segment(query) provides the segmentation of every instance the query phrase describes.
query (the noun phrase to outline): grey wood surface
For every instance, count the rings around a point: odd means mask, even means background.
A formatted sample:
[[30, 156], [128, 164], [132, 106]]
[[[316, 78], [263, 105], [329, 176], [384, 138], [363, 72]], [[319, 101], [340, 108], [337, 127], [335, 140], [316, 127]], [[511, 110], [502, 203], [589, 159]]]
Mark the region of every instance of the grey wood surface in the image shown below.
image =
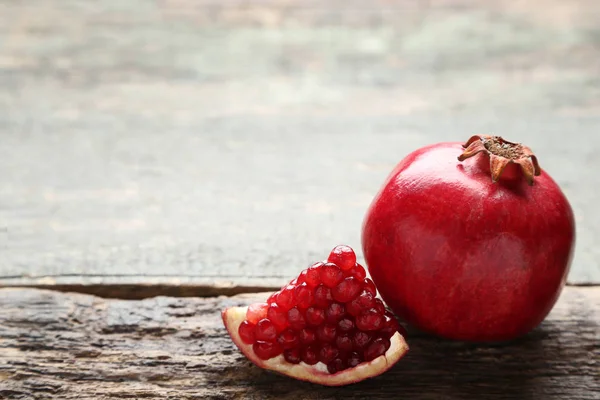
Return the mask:
[[10, 399], [179, 399], [371, 399], [452, 400], [456, 399], [589, 400], [600, 399], [600, 287], [568, 287], [547, 320], [537, 329], [522, 339], [508, 344], [480, 345], [438, 340], [410, 330], [407, 339], [411, 351], [387, 373], [373, 379], [342, 388], [328, 388], [294, 380], [261, 370], [249, 362], [231, 342], [221, 322], [220, 311], [227, 306], [248, 304], [266, 298], [268, 294], [256, 294], [233, 297], [183, 299], [160, 297], [140, 301], [106, 300], [87, 295], [28, 289], [0, 289], [0, 397]]
[[277, 286], [339, 242], [359, 247], [361, 221], [368, 204], [389, 171], [408, 151], [441, 140], [464, 140], [474, 133], [492, 132], [527, 144], [535, 150], [542, 166], [558, 181], [573, 204], [577, 220], [577, 248], [569, 283], [580, 284], [600, 283], [600, 253], [596, 241], [600, 219], [598, 204], [600, 132], [600, 2], [547, 0], [482, 2], [463, 0], [418, 2], [404, 1], [288, 1], [144, 0], [92, 2], [69, 0], [0, 2], [0, 285], [92, 285], [151, 284], [217, 286]]

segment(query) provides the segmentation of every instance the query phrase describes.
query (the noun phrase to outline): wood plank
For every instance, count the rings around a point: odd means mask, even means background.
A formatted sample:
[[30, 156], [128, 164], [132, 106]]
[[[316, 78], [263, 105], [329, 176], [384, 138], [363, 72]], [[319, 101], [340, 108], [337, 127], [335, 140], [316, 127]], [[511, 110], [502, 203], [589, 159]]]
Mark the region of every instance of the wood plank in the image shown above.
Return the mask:
[[393, 165], [409, 151], [431, 142], [463, 139], [475, 132], [494, 132], [529, 144], [572, 201], [577, 216], [578, 244], [569, 283], [576, 284], [600, 283], [600, 255], [596, 243], [600, 221], [595, 188], [599, 185], [600, 68], [600, 2], [537, 0], [527, 2], [458, 0], [417, 3], [405, 1], [351, 2], [257, 1], [113, 0], [91, 5], [73, 0], [4, 2], [0, 7], [0, 265], [0, 285], [104, 285], [277, 286], [341, 241], [360, 248], [360, 224], [369, 202]]
[[469, 398], [502, 399], [597, 399], [600, 392], [600, 287], [566, 288], [554, 310], [543, 324], [523, 339], [506, 344], [480, 345], [440, 340], [409, 330], [408, 340], [411, 350], [405, 358], [388, 372], [376, 378], [344, 388], [328, 388], [297, 381], [261, 370], [247, 361], [229, 340], [220, 320], [220, 310], [228, 306], [243, 305], [266, 298], [266, 293], [214, 298], [177, 298], [161, 297], [139, 301], [125, 300], [106, 300], [91, 296], [29, 289], [0, 289], [0, 397], [11, 399], [89, 399], [155, 398], [194, 399], [332, 399], [336, 398], [361, 399], [405, 398], [410, 399], [462, 399]]

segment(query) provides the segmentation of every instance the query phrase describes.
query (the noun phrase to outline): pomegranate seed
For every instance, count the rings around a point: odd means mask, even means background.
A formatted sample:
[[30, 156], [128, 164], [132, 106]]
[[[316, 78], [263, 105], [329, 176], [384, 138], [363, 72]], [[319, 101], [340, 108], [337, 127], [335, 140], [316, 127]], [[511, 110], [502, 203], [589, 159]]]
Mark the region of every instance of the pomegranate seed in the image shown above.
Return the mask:
[[302, 312], [302, 311], [295, 307], [291, 309], [290, 309], [287, 314], [287, 319], [291, 328], [295, 330], [300, 330], [304, 327], [306, 323], [305, 318]]
[[301, 285], [301, 284], [305, 283], [306, 271], [307, 270], [303, 270], [295, 280], [297, 285]]
[[364, 351], [364, 357], [365, 361], [370, 361], [384, 354], [390, 346], [389, 340], [384, 338], [379, 337], [373, 340], [367, 347]]
[[357, 350], [362, 350], [371, 340], [371, 335], [365, 332], [360, 331], [356, 331], [352, 339], [353, 340], [354, 348]]
[[352, 350], [353, 348], [353, 342], [351, 337], [347, 335], [341, 335], [336, 337], [335, 342], [336, 346], [339, 350], [348, 352]]
[[354, 267], [356, 263], [356, 256], [352, 248], [348, 246], [344, 245], [337, 245], [331, 252], [328, 258], [328, 262], [336, 264], [342, 270], [348, 270]]
[[301, 360], [300, 353], [300, 349], [298, 348], [292, 348], [294, 349], [285, 350], [283, 354], [286, 361], [292, 364], [298, 364]]
[[346, 304], [346, 309], [347, 313], [354, 317], [359, 316], [362, 311], [360, 305], [358, 304], [357, 297], [350, 302]]
[[275, 291], [277, 292], [272, 293], [269, 297], [266, 302], [267, 304], [271, 304], [275, 302], [278, 295], [279, 295], [280, 291]]
[[305, 281], [308, 286], [312, 288], [316, 287], [321, 283], [320, 278], [320, 268], [325, 264], [321, 262], [318, 262], [310, 267], [306, 270]]
[[381, 315], [385, 314], [386, 310], [385, 306], [382, 300], [376, 298], [374, 307]]
[[357, 264], [349, 271], [351, 276], [355, 277], [357, 279], [362, 282], [366, 277], [366, 272], [364, 268], [359, 264]]
[[314, 305], [321, 308], [325, 308], [334, 300], [331, 294], [331, 290], [327, 287], [323, 285], [319, 285], [315, 290], [314, 297]]
[[347, 277], [332, 289], [332, 296], [335, 300], [340, 302], [345, 303], [353, 299], [360, 293], [362, 288], [360, 281], [353, 277]]
[[246, 318], [249, 322], [253, 324], [257, 324], [259, 320], [266, 318], [269, 305], [266, 303], [257, 303], [249, 305], [247, 311]]
[[361, 356], [357, 353], [355, 352], [353, 352], [348, 356], [347, 365], [349, 368], [353, 368], [363, 362], [363, 360]]
[[318, 354], [318, 359], [325, 364], [327, 364], [333, 360], [339, 355], [339, 351], [335, 347], [328, 343], [324, 343], [321, 347]]
[[336, 324], [345, 314], [345, 308], [342, 304], [333, 302], [329, 305], [325, 311], [325, 316], [327, 321], [331, 324]]
[[313, 307], [309, 307], [306, 312], [306, 321], [308, 325], [317, 326], [322, 324], [325, 320], [325, 311], [319, 308]]
[[352, 319], [348, 318], [342, 318], [338, 323], [337, 325], [338, 329], [342, 332], [348, 332], [352, 331], [354, 327], [354, 323]]
[[282, 289], [277, 297], [276, 301], [279, 306], [286, 311], [293, 307], [295, 300], [295, 286], [289, 285]]
[[240, 325], [238, 329], [238, 332], [243, 342], [247, 344], [253, 344], [255, 341], [255, 325], [247, 321], [243, 321]]
[[350, 302], [346, 304], [346, 311], [351, 315], [355, 317], [359, 315], [364, 311], [375, 306], [375, 300], [373, 296], [369, 291], [363, 290], [360, 295], [359, 295]]
[[255, 334], [257, 341], [274, 342], [277, 336], [277, 332], [275, 327], [273, 323], [268, 319], [261, 319], [256, 326]]
[[266, 360], [279, 355], [282, 351], [281, 347], [277, 343], [258, 341], [253, 344], [253, 350], [256, 355], [261, 359]]
[[383, 313], [381, 313], [377, 310], [374, 307], [365, 311], [357, 317], [355, 322], [357, 328], [363, 331], [374, 331], [380, 329], [384, 321], [383, 317]]
[[302, 350], [301, 356], [301, 360], [305, 363], [309, 365], [313, 365], [317, 363], [319, 360], [318, 354], [316, 350], [313, 346], [308, 346]]
[[299, 339], [302, 344], [311, 344], [315, 342], [316, 340], [316, 335], [314, 331], [310, 329], [306, 328], [300, 331], [299, 335]]
[[288, 325], [287, 313], [276, 303], [272, 303], [269, 308], [267, 313], [267, 317], [275, 326], [278, 332], [283, 331]]
[[384, 336], [389, 339], [390, 338], [398, 331], [399, 327], [399, 325], [396, 319], [391, 313], [387, 312], [386, 312], [384, 316], [384, 321], [382, 326], [380, 330], [380, 333]]
[[324, 343], [328, 343], [333, 341], [335, 339], [337, 331], [336, 330], [335, 326], [329, 324], [325, 324], [320, 326], [316, 329], [316, 335], [319, 341]]
[[272, 358], [280, 355], [281, 353], [282, 355], [283, 350], [277, 343], [273, 343], [273, 345], [271, 355]]
[[335, 287], [344, 277], [344, 275], [340, 268], [336, 265], [332, 263], [327, 263], [321, 267], [320, 272], [320, 278], [323, 284], [328, 287], [331, 288]]
[[334, 374], [343, 370], [346, 369], [346, 364], [342, 359], [338, 358], [336, 358], [328, 364], [327, 365], [328, 372], [331, 374]]
[[284, 350], [288, 350], [297, 346], [299, 341], [299, 340], [296, 334], [292, 331], [288, 329], [289, 330], [286, 330], [280, 334], [277, 340], [278, 342]]
[[295, 295], [297, 304], [297, 307], [305, 309], [309, 307], [313, 302], [313, 290], [306, 283], [302, 283], [301, 285], [296, 287], [296, 291]]
[[306, 282], [307, 269], [305, 269], [299, 274], [298, 278], [297, 278], [299, 282], [304, 283]]
[[363, 288], [372, 294], [373, 297], [377, 296], [376, 295], [376, 287], [374, 283], [371, 279], [367, 278], [365, 278], [363, 284]]

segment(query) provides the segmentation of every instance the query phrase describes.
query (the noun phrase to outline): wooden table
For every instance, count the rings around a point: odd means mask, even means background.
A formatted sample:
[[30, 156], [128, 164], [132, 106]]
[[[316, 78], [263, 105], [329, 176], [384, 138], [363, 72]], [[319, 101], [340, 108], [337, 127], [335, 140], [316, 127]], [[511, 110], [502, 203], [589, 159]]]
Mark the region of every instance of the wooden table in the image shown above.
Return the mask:
[[[596, 244], [600, 223], [597, 191], [600, 184], [600, 3], [593, 0], [552, 0], [477, 2], [473, 0], [414, 2], [399, 0], [358, 1], [190, 0], [80, 2], [32, 0], [0, 4], [0, 289], [0, 395], [9, 398], [379, 398], [600, 399], [599, 344], [600, 255]], [[360, 249], [360, 225], [367, 206], [388, 172], [408, 151], [441, 140], [462, 140], [480, 132], [492, 132], [530, 145], [572, 202], [577, 222], [577, 248], [567, 288], [549, 319], [528, 337], [511, 344], [483, 346], [440, 341], [412, 331], [410, 356], [384, 376], [344, 389], [325, 389], [271, 375], [249, 365], [226, 338], [216, 313], [228, 304], [245, 304], [278, 286], [340, 242]]]
[[395, 367], [379, 377], [342, 388], [328, 388], [275, 375], [253, 366], [236, 348], [227, 335], [221, 321], [220, 310], [226, 306], [243, 305], [266, 299], [267, 294], [248, 294], [231, 297], [193, 298], [158, 297], [142, 300], [113, 300], [78, 294], [65, 294], [52, 291], [25, 289], [0, 289], [0, 396], [12, 399], [80, 399], [84, 398], [107, 399], [375, 399], [597, 399], [600, 393], [598, 323], [600, 316], [600, 288], [575, 288], [569, 287], [547, 320], [537, 329], [523, 339], [508, 344], [478, 345], [440, 340], [409, 330], [410, 351]]

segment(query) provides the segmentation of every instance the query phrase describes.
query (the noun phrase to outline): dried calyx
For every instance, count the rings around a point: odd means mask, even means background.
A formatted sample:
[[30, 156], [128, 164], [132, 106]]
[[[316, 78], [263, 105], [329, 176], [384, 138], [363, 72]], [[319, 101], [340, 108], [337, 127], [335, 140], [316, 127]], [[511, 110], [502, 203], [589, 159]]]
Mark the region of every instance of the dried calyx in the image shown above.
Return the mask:
[[531, 149], [519, 143], [510, 142], [499, 136], [485, 135], [474, 135], [462, 146], [466, 149], [458, 158], [459, 162], [483, 152], [489, 155], [490, 163], [490, 169], [493, 182], [497, 182], [502, 174], [507, 165], [513, 163], [518, 165], [530, 186], [534, 184], [534, 176], [540, 175], [541, 171], [536, 157], [531, 150]]

